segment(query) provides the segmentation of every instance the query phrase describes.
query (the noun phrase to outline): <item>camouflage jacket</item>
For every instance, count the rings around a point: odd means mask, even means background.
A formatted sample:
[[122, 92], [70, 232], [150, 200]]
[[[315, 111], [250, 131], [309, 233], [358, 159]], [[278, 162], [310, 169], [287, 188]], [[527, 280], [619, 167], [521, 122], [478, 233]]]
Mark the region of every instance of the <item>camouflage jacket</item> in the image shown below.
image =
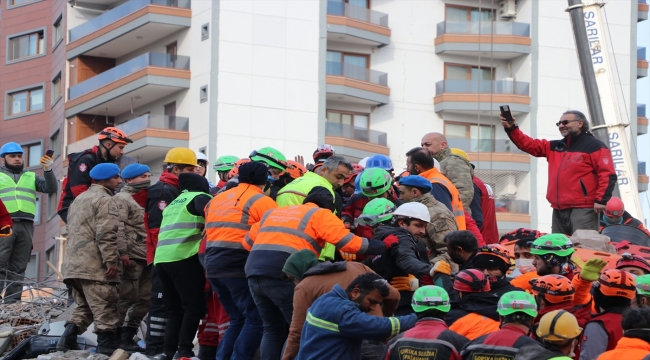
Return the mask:
[[118, 241], [126, 243], [126, 252], [131, 260], [146, 260], [146, 238], [147, 234], [145, 229], [144, 220], [144, 208], [139, 205], [132, 196], [140, 191], [126, 184], [115, 197], [119, 212], [120, 226], [118, 230]]
[[447, 251], [447, 248], [443, 238], [450, 232], [458, 230], [457, 224], [454, 216], [450, 210], [445, 205], [434, 198], [429, 192], [413, 199], [413, 202], [418, 202], [426, 205], [430, 213], [431, 223], [427, 225], [426, 234], [422, 239], [430, 250], [430, 258], [435, 257]]
[[471, 165], [464, 159], [459, 156], [451, 154], [451, 148], [447, 148], [433, 156], [435, 159], [439, 161], [441, 169], [440, 170], [456, 187], [460, 193], [461, 201], [465, 210], [471, 215], [470, 205], [474, 195], [473, 178]]
[[108, 266], [117, 266], [121, 270], [117, 240], [118, 224], [118, 206], [110, 190], [98, 184], [92, 184], [88, 190], [77, 197], [69, 208], [67, 228], [69, 233], [66, 245], [66, 253], [62, 268], [63, 279], [82, 279], [105, 282], [120, 282], [120, 275], [109, 279], [105, 278], [104, 274]]

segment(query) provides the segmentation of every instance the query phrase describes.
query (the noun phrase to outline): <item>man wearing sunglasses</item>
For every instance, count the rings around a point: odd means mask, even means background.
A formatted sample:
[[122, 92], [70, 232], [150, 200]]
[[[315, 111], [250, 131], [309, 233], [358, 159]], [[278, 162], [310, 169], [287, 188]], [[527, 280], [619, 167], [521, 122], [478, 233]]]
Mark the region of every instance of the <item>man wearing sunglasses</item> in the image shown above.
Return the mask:
[[616, 184], [617, 177], [610, 151], [606, 145], [594, 137], [589, 130], [589, 123], [582, 111], [570, 110], [563, 113], [556, 125], [563, 138], [559, 140], [534, 139], [524, 134], [514, 121], [510, 122], [501, 116], [501, 123], [510, 139], [521, 150], [535, 157], [546, 157], [548, 162], [548, 176], [547, 199], [553, 208], [552, 225], [552, 233], [573, 234], [577, 229], [598, 230], [598, 213], [604, 211]]
[[612, 197], [607, 203], [606, 207], [600, 219], [600, 227], [599, 231], [602, 232], [604, 228], [614, 225], [626, 225], [635, 227], [645, 232], [650, 237], [650, 231], [645, 227], [641, 221], [635, 218], [625, 210], [623, 201], [618, 197]]

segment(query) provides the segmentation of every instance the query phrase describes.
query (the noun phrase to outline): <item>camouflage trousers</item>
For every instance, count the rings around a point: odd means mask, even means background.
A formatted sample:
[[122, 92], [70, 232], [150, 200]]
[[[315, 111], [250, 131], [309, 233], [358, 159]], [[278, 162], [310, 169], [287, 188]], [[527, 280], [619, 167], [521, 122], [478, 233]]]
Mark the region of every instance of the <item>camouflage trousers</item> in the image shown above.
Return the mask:
[[119, 299], [118, 284], [82, 279], [66, 279], [65, 283], [73, 289], [73, 296], [78, 308], [75, 308], [67, 324], [73, 324], [77, 326], [80, 334], [84, 333], [90, 324], [94, 322], [94, 332], [114, 331], [119, 320], [117, 309], [117, 303]]
[[149, 310], [149, 306], [151, 298], [152, 284], [151, 267], [146, 265], [146, 260], [132, 260], [130, 269], [124, 271], [123, 278], [120, 284], [120, 298], [117, 305], [119, 321], [118, 325], [125, 327], [137, 328]]

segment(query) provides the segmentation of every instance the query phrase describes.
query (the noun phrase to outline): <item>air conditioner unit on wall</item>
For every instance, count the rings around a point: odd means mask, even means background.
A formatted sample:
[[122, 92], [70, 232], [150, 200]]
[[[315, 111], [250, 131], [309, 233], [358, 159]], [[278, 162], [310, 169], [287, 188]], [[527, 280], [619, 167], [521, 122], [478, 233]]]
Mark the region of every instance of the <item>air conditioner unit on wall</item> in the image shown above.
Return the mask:
[[499, 18], [504, 19], [511, 19], [516, 17], [516, 4], [515, 0], [501, 0], [498, 2], [498, 6], [499, 10], [498, 9]]

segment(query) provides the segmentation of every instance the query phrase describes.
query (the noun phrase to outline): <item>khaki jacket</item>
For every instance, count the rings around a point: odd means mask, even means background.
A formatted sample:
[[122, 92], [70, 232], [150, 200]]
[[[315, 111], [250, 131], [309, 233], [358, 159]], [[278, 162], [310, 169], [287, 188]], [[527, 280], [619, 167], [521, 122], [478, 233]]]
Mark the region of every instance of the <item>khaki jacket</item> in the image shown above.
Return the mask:
[[133, 195], [141, 191], [127, 185], [122, 188], [120, 192], [115, 195], [115, 200], [118, 206], [119, 217], [120, 221], [120, 226], [118, 230], [118, 240], [125, 243], [126, 247], [126, 252], [131, 260], [146, 260], [146, 238], [147, 234], [145, 229], [144, 220], [144, 209], [133, 199]]
[[444, 175], [455, 185], [459, 192], [464, 209], [471, 215], [471, 211], [470, 206], [474, 195], [473, 178], [473, 170], [467, 161], [459, 156], [452, 154], [450, 148], [448, 148], [433, 156], [440, 162], [440, 172]]
[[425, 235], [422, 239], [430, 250], [430, 259], [448, 251], [443, 238], [450, 232], [458, 230], [457, 224], [454, 216], [446, 206], [434, 198], [429, 192], [413, 199], [413, 202], [418, 202], [424, 204], [428, 208], [430, 215], [431, 223], [427, 225], [427, 230]]

